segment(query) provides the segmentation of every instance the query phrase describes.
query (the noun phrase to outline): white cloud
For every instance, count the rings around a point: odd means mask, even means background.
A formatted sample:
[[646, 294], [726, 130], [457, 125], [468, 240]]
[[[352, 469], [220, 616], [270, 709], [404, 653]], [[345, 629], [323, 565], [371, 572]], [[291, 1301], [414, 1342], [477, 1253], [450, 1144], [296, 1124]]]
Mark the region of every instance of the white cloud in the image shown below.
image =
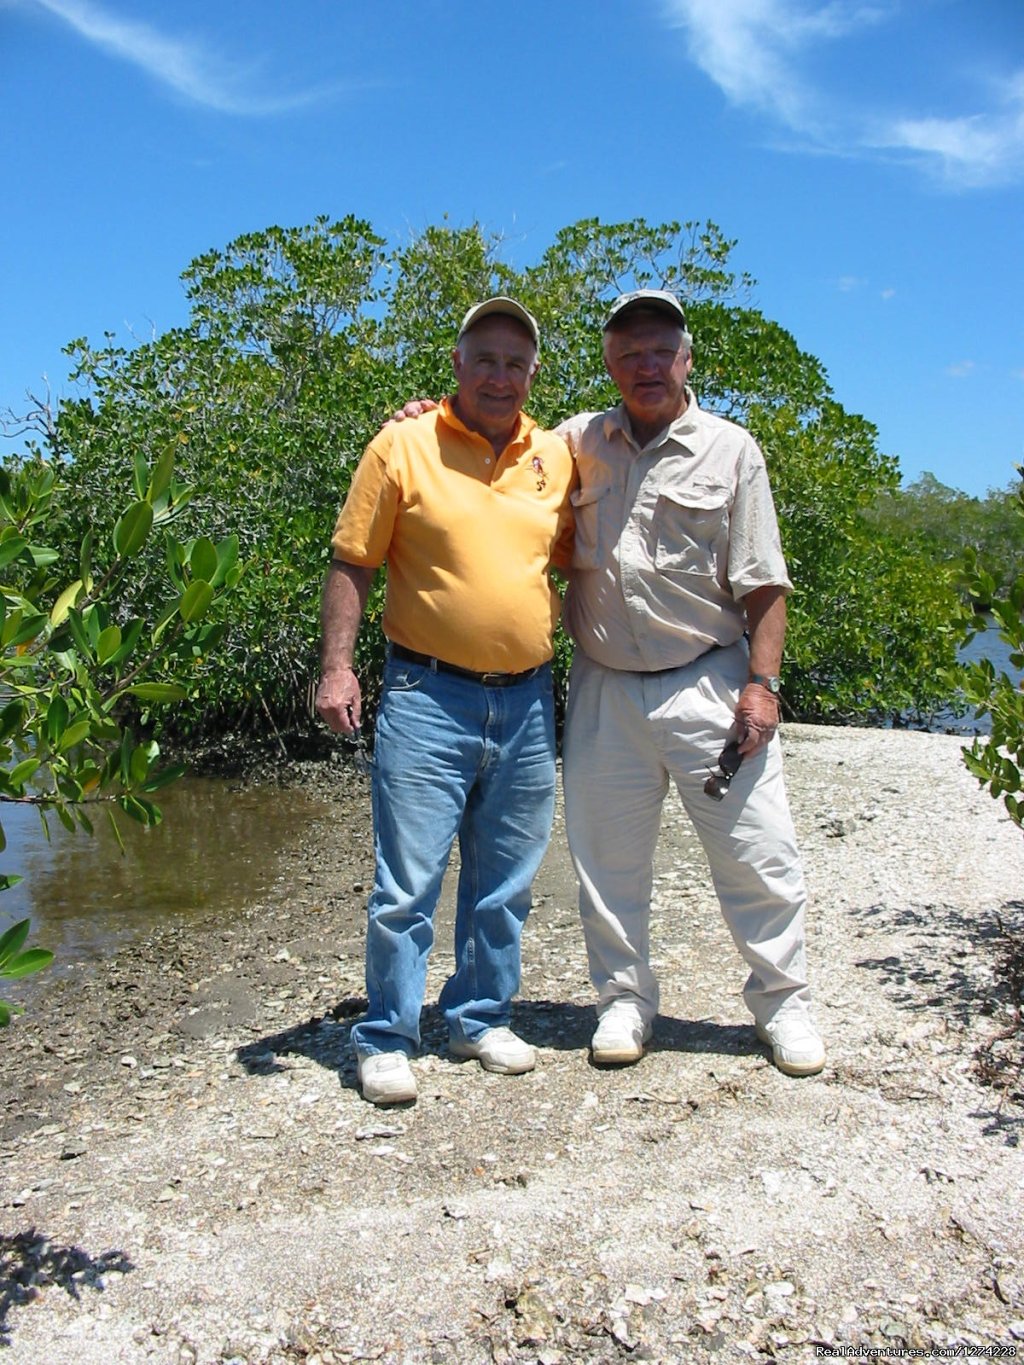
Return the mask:
[[892, 287], [886, 287], [880, 291], [880, 296], [883, 300], [887, 301], [895, 296], [897, 291]]
[[331, 93], [323, 90], [279, 95], [253, 92], [254, 73], [237, 69], [193, 43], [166, 36], [148, 23], [118, 17], [89, 0], [32, 0], [38, 6], [67, 24], [81, 37], [110, 54], [136, 66], [186, 99], [222, 112], [245, 115], [265, 115], [307, 105]]
[[953, 118], [909, 118], [895, 121], [879, 138], [879, 145], [908, 152], [921, 158], [947, 182], [967, 188], [1002, 183], [1016, 179], [1024, 170], [1024, 93], [1018, 93], [1008, 107], [998, 111]]
[[833, 42], [895, 16], [894, 4], [858, 4], [846, 0], [660, 0], [666, 21], [685, 32], [689, 58], [716, 84], [731, 103], [764, 114], [802, 139], [801, 150], [838, 155], [900, 154], [950, 187], [968, 188], [1005, 183], [1024, 176], [1024, 68], [989, 88], [990, 107], [948, 117], [922, 116], [916, 113], [889, 114], [865, 107], [845, 108], [835, 93], [815, 80], [815, 58], [825, 42]]
[[946, 367], [946, 374], [952, 378], [957, 379], [964, 379], [969, 377], [976, 368], [975, 362], [971, 360], [963, 360], [958, 362], [953, 363]]
[[866, 281], [860, 277], [849, 275], [838, 277], [837, 284], [837, 288], [842, 292], [852, 292], [861, 288], [865, 285]]
[[816, 6], [793, 4], [791, 0], [662, 0], [667, 22], [686, 31], [690, 57], [733, 103], [755, 107], [802, 134], [819, 132], [827, 101], [800, 73], [798, 58], [803, 50], [823, 40], [837, 39], [854, 30], [876, 23], [885, 15], [875, 6], [833, 2]]

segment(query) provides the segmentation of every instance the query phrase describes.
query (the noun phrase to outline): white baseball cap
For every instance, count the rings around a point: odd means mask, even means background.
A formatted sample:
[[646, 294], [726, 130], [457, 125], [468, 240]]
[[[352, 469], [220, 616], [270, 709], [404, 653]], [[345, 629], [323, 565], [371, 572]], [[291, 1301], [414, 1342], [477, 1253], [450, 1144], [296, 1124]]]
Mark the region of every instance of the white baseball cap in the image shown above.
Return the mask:
[[537, 322], [527, 309], [516, 301], [506, 296], [495, 296], [472, 306], [465, 315], [456, 340], [460, 342], [464, 334], [485, 317], [499, 315], [511, 317], [527, 328], [535, 344], [539, 349], [539, 330]]

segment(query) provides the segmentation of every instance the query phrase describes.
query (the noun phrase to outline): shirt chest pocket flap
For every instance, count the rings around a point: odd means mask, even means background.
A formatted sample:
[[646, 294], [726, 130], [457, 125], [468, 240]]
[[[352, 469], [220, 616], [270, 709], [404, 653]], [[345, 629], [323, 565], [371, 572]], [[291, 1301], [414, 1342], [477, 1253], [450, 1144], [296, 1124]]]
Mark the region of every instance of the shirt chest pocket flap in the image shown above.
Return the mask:
[[660, 489], [654, 515], [654, 561], [656, 569], [667, 573], [717, 577], [727, 558], [729, 515], [729, 497], [727, 488], [714, 486], [683, 487], [669, 485]]
[[573, 507], [575, 527], [572, 567], [583, 570], [591, 570], [600, 567], [602, 540], [601, 522], [607, 517], [608, 502], [607, 497], [611, 486], [609, 482], [599, 482], [578, 488], [569, 495]]

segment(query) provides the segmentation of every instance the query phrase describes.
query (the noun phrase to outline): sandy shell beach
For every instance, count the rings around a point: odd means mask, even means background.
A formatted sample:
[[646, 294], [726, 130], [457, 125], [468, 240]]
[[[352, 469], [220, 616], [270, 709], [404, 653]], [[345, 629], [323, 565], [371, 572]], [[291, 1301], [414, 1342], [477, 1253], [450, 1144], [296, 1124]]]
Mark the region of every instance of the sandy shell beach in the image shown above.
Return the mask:
[[790, 725], [783, 732], [788, 784], [812, 894], [809, 939], [817, 1018], [830, 1052], [826, 1072], [808, 1081], [785, 1079], [769, 1063], [738, 997], [744, 973], [719, 918], [701, 853], [677, 804], [667, 806], [657, 868], [655, 948], [663, 1005], [649, 1055], [636, 1067], [601, 1071], [590, 1064], [591, 996], [560, 817], [534, 892], [515, 1027], [541, 1051], [535, 1073], [507, 1079], [449, 1059], [433, 1001], [451, 962], [451, 901], [445, 901], [431, 971], [415, 1107], [380, 1111], [361, 1101], [346, 1039], [362, 1007], [362, 929], [372, 853], [366, 783], [339, 765], [308, 766], [298, 777], [331, 804], [287, 854], [272, 895], [228, 921], [212, 916], [197, 929], [164, 929], [107, 964], [60, 980], [2, 1037], [4, 1105], [0, 1142], [0, 1362], [21, 1365], [403, 1362], [813, 1361], [832, 1351], [848, 1359], [1024, 1354], [1024, 1098], [1007, 965], [1024, 932], [1024, 838], [963, 768], [958, 739], [930, 734]]

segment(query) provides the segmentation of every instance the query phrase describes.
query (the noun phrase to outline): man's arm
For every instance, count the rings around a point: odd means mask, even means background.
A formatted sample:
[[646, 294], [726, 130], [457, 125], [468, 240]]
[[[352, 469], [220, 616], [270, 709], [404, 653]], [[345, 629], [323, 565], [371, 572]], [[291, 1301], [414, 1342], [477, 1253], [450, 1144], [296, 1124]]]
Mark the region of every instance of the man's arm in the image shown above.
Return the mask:
[[[751, 590], [741, 601], [746, 612], [750, 649], [750, 672], [768, 676], [778, 675], [781, 667], [787, 619], [786, 591], [782, 586], [770, 585]], [[765, 747], [776, 731], [779, 720], [779, 705], [775, 696], [759, 683], [748, 683], [741, 693], [735, 714], [744, 732], [740, 737], [739, 750], [745, 757], [753, 754]]]
[[329, 568], [324, 586], [321, 612], [322, 630], [321, 677], [315, 701], [317, 711], [331, 730], [337, 733], [351, 735], [361, 725], [361, 690], [353, 668], [354, 649], [360, 623], [376, 570], [334, 559]]

